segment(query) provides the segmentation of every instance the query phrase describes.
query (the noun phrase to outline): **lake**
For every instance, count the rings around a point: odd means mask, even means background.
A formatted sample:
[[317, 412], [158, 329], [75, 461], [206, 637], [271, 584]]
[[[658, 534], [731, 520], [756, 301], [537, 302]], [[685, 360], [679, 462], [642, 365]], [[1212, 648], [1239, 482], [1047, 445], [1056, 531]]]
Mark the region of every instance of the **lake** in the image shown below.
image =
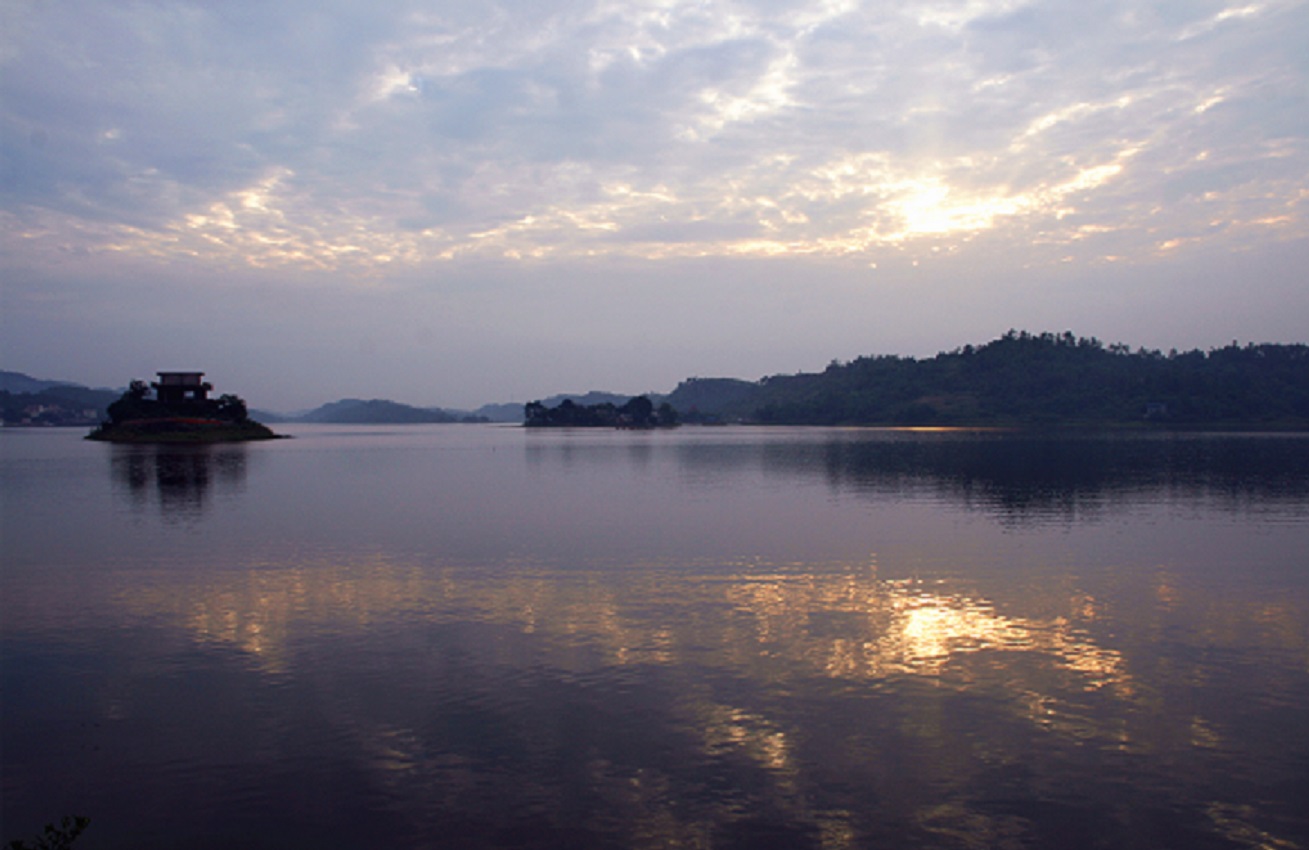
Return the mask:
[[1188, 848], [1309, 848], [1309, 435], [1048, 435], [976, 431], [687, 427], [667, 432], [567, 431], [464, 426], [284, 426], [296, 439], [245, 445], [174, 448], [90, 444], [66, 429], [0, 431], [3, 840], [30, 839], [65, 814], [92, 818], [75, 848]]

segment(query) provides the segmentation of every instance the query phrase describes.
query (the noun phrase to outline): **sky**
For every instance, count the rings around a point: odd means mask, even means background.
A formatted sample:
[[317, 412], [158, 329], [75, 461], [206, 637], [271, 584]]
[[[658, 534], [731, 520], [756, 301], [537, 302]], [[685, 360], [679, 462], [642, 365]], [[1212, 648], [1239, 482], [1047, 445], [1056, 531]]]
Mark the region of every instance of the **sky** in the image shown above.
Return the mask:
[[875, 354], [922, 356], [994, 339], [1011, 328], [1072, 333], [1161, 350], [1309, 340], [1309, 5], [1305, 0], [842, 0], [730, 2], [707, 0], [304, 0], [211, 2], [106, 0], [0, 0], [0, 368], [109, 387], [162, 370], [203, 370], [215, 387], [265, 409], [294, 410], [349, 396], [458, 408], [593, 389], [667, 392], [687, 376], [757, 378]]

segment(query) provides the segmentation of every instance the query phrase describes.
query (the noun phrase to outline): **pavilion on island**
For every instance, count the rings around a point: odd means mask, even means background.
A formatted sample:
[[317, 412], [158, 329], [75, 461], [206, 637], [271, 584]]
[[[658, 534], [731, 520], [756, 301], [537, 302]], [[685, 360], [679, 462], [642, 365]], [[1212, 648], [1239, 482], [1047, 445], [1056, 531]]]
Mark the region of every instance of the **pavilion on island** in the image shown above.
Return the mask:
[[156, 393], [156, 398], [163, 403], [176, 403], [192, 401], [205, 401], [212, 385], [203, 381], [204, 372], [157, 372], [159, 380], [151, 385]]

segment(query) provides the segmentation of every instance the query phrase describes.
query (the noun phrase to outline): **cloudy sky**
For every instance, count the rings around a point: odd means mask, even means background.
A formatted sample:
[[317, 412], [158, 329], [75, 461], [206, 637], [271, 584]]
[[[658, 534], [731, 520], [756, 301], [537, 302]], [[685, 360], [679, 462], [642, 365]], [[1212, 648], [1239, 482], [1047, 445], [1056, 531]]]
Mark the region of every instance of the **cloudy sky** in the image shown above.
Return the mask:
[[305, 0], [212, 2], [105, 0], [0, 0], [0, 270], [3, 274], [1, 368], [113, 387], [161, 369], [195, 369], [259, 407], [291, 410], [350, 395], [456, 407], [590, 389], [666, 391], [688, 375], [745, 377], [810, 370], [867, 353], [925, 356], [1017, 329], [1065, 331], [1159, 349], [1309, 340], [1309, 4], [1302, 0], [758, 0]]

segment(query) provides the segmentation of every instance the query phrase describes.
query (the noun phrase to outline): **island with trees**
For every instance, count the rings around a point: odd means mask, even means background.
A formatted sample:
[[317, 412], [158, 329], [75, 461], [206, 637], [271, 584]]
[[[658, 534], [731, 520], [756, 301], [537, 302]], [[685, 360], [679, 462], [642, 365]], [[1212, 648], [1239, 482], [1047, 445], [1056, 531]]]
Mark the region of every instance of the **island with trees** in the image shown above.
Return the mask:
[[207, 398], [212, 385], [204, 381], [201, 372], [159, 372], [159, 381], [152, 384], [134, 379], [120, 398], [107, 407], [108, 419], [88, 435], [86, 439], [122, 443], [211, 443], [274, 439], [279, 436], [262, 424], [250, 418], [244, 401], [236, 395], [224, 394], [215, 399]]
[[657, 407], [647, 396], [635, 396], [621, 405], [606, 402], [590, 405], [578, 404], [567, 398], [554, 407], [549, 407], [539, 401], [530, 402], [524, 407], [525, 426], [531, 428], [554, 427], [573, 428], [586, 427], [590, 428], [649, 429], [674, 427], [679, 424], [677, 412], [666, 401]]

